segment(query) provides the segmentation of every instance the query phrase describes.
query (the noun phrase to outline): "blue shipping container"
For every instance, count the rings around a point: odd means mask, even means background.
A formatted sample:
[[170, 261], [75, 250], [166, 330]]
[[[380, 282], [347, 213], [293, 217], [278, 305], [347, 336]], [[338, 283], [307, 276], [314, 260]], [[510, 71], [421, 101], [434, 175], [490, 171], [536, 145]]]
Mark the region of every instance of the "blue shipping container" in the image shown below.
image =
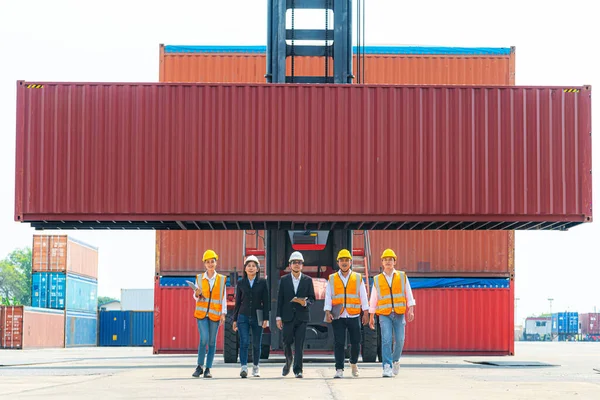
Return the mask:
[[552, 314], [552, 334], [578, 334], [579, 325], [578, 312], [563, 312]]
[[153, 321], [154, 311], [103, 311], [99, 313], [99, 346], [152, 346], [153, 342]]
[[76, 311], [95, 312], [97, 309], [97, 280], [84, 277], [74, 274], [67, 274], [59, 272], [40, 272], [32, 274], [32, 306], [36, 307], [58, 309], [66, 309]]
[[65, 347], [92, 346], [97, 346], [98, 318], [97, 313], [87, 313], [66, 310], [65, 327]]

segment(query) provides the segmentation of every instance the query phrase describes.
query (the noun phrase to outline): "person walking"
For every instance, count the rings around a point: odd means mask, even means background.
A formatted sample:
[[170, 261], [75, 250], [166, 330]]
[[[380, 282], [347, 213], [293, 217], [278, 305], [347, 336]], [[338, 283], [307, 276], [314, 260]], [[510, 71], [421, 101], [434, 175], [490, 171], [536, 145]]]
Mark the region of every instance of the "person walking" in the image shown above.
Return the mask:
[[[198, 351], [197, 366], [192, 376], [196, 378], [202, 375], [206, 378], [212, 378], [211, 370], [216, 349], [216, 340], [218, 328], [225, 320], [227, 311], [226, 294], [226, 277], [216, 272], [218, 256], [215, 251], [208, 249], [203, 253], [203, 261], [206, 270], [204, 274], [198, 274], [196, 277], [196, 287], [194, 295], [196, 302], [194, 316], [197, 320], [197, 324], [200, 338]], [[206, 369], [204, 369], [204, 363], [206, 357]]]
[[369, 324], [369, 306], [366, 289], [361, 274], [352, 271], [352, 256], [349, 250], [343, 249], [338, 252], [337, 261], [339, 269], [336, 273], [330, 275], [326, 289], [324, 309], [326, 321], [332, 324], [334, 336], [334, 352], [336, 373], [333, 378], [343, 378], [345, 355], [346, 336], [348, 331], [351, 346], [350, 355], [350, 363], [353, 377], [359, 377], [359, 371], [357, 365], [361, 339], [361, 326], [360, 322], [361, 308], [363, 312], [362, 321], [363, 325]]
[[236, 288], [235, 306], [233, 317], [233, 330], [239, 332], [240, 344], [240, 362], [241, 366], [240, 377], [245, 379], [248, 375], [248, 350], [250, 338], [250, 331], [252, 332], [253, 358], [252, 376], [256, 377], [260, 377], [259, 363], [262, 345], [262, 341], [263, 329], [267, 327], [269, 319], [270, 301], [268, 287], [266, 279], [260, 277], [260, 263], [256, 256], [250, 255], [245, 259], [243, 277], [238, 280]]
[[392, 377], [398, 375], [400, 368], [400, 357], [404, 346], [406, 321], [412, 322], [414, 318], [414, 307], [416, 303], [406, 273], [395, 269], [397, 257], [394, 251], [389, 248], [383, 251], [381, 257], [383, 272], [374, 277], [370, 301], [370, 319], [369, 323], [371, 330], [375, 328], [374, 318], [375, 314], [378, 316], [382, 339], [382, 357], [383, 377]]
[[[276, 316], [277, 326], [282, 331], [284, 350], [286, 361], [282, 371], [282, 376], [288, 376], [293, 363], [293, 371], [297, 379], [303, 377], [303, 349], [307, 325], [310, 319], [309, 306], [315, 302], [315, 293], [312, 278], [302, 273], [304, 258], [300, 252], [296, 251], [290, 255], [288, 262], [291, 272], [281, 278], [279, 284]], [[294, 343], [294, 353], [292, 354], [292, 343]]]

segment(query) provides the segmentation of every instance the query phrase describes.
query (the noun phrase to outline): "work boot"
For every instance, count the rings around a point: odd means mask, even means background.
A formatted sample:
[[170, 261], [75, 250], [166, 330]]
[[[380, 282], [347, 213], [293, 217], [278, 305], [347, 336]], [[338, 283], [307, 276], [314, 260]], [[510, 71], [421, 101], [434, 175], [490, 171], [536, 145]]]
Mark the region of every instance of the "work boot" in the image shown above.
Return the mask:
[[191, 375], [196, 378], [201, 377], [199, 376], [203, 374], [203, 367], [200, 365], [198, 365], [195, 370], [195, 372]]
[[258, 365], [254, 365], [252, 369], [252, 373], [253, 377], [260, 377], [260, 370]]
[[400, 368], [400, 362], [398, 361], [399, 362], [394, 362], [393, 365], [392, 371], [394, 376], [397, 376], [399, 374]]
[[391, 366], [389, 364], [385, 364], [384, 369], [383, 367], [383, 372], [382, 376], [385, 377], [393, 377], [393, 374]]
[[352, 374], [355, 377], [359, 377], [359, 370], [357, 364], [351, 364]]
[[335, 375], [334, 374], [334, 379], [344, 378], [343, 377], [343, 370], [341, 369], [337, 369]]
[[204, 378], [212, 378], [212, 374], [210, 372], [210, 368], [206, 368], [206, 370], [204, 372]]
[[241, 368], [240, 377], [243, 378], [247, 378], [248, 373], [248, 369], [247, 366], [242, 366]]

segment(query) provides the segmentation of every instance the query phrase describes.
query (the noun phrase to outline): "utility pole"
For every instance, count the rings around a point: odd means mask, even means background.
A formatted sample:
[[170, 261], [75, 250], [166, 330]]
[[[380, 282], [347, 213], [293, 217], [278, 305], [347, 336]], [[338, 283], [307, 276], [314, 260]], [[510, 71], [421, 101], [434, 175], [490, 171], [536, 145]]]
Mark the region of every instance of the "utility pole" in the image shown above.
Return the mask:
[[549, 301], [550, 311], [550, 316], [552, 316], [552, 301], [555, 299], [551, 298], [546, 299]]

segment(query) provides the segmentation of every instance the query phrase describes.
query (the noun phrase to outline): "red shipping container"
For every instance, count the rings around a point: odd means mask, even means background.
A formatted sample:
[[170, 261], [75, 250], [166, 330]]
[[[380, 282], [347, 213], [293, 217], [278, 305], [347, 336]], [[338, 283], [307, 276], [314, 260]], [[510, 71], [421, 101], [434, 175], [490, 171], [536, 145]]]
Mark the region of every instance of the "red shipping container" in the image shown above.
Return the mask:
[[581, 326], [581, 334], [586, 335], [600, 335], [600, 313], [583, 313], [579, 315]]
[[64, 311], [20, 306], [0, 306], [0, 348], [9, 349], [50, 348], [59, 348], [64, 347], [65, 327]]
[[[60, 227], [138, 228], [151, 226], [158, 229], [254, 229], [302, 227], [328, 229], [335, 225], [356, 229], [563, 229], [591, 220], [591, 87], [504, 87], [223, 84], [129, 84], [40, 83], [32, 84], [20, 81], [17, 90], [16, 220], [48, 229]], [[288, 150], [296, 151], [294, 158], [286, 155]], [[201, 155], [210, 148], [210, 159]]]
[[95, 247], [65, 235], [33, 235], [32, 272], [69, 272], [88, 277], [97, 279], [98, 275], [98, 249]]
[[414, 322], [407, 323], [404, 354], [441, 354], [496, 355], [514, 355], [514, 284], [512, 280], [509, 288], [487, 288], [483, 289], [469, 288], [464, 289], [454, 288], [414, 289], [414, 296], [417, 303]]
[[[160, 287], [160, 277], [155, 277], [155, 287], [154, 291], [155, 301], [154, 317], [153, 354], [197, 354], [199, 343], [199, 336], [196, 319], [194, 318], [195, 304], [192, 291], [189, 287]], [[222, 354], [223, 348], [223, 326], [221, 325], [217, 334], [217, 353]]]
[[[242, 273], [244, 236], [244, 231], [156, 231], [156, 275], [163, 276], [186, 276], [195, 275], [205, 270], [202, 258], [205, 249], [211, 249], [216, 251], [219, 257], [217, 271], [224, 274], [235, 271]], [[251, 231], [246, 234], [246, 247], [264, 250], [264, 231]]]
[[[437, 48], [437, 55], [435, 49], [423, 49], [423, 54], [415, 54], [420, 50], [407, 48], [377, 46], [381, 54], [376, 53], [367, 46], [364, 65], [364, 82], [371, 84], [438, 84], [491, 85], [515, 85], [515, 49], [511, 48], [508, 52], [483, 52], [477, 48], [469, 49]], [[217, 82], [262, 83], [266, 82], [266, 50], [258, 53], [254, 47], [236, 46], [237, 51], [224, 47], [211, 52], [193, 50], [199, 46], [165, 46], [161, 44], [159, 62], [159, 82]], [[324, 59], [320, 57], [300, 57], [295, 60], [295, 75], [300, 76], [309, 76], [322, 75], [324, 70]], [[291, 59], [287, 60], [287, 75], [291, 75]], [[353, 71], [357, 71], [356, 56], [353, 56]], [[414, 54], [406, 54], [408, 49]], [[331, 75], [333, 67], [330, 63]]]
[[412, 277], [420, 276], [471, 277], [479, 276], [496, 277], [514, 277], [514, 231], [370, 231], [369, 236], [371, 245], [372, 259], [371, 271], [379, 274], [381, 267], [380, 256], [386, 248], [392, 248], [398, 256], [398, 268], [405, 271]]

